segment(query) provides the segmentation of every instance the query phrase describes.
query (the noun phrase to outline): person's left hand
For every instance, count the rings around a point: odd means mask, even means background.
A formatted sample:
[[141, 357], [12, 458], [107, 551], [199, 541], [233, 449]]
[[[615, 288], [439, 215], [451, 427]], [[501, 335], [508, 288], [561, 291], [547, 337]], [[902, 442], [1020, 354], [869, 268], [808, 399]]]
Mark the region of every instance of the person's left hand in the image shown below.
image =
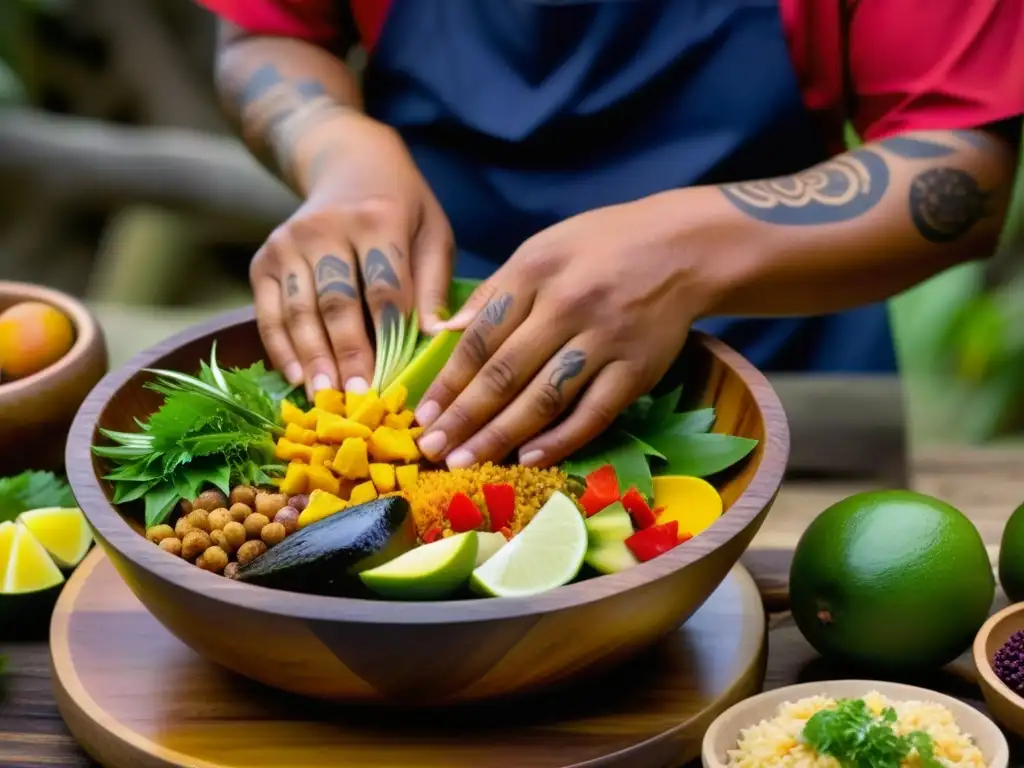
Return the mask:
[[[466, 330], [446, 365], [423, 397], [415, 418], [426, 428], [419, 441], [421, 452], [432, 461], [446, 460], [451, 469], [504, 458], [520, 445], [519, 462], [528, 466], [552, 466], [600, 434], [626, 406], [653, 387], [667, 371], [683, 346], [691, 323], [712, 304], [716, 291], [707, 249], [714, 246], [719, 228], [686, 226], [681, 220], [699, 221], [698, 211], [680, 200], [678, 192], [595, 210], [568, 219], [528, 239], [444, 327]], [[578, 398], [576, 406], [562, 422], [551, 424]]]

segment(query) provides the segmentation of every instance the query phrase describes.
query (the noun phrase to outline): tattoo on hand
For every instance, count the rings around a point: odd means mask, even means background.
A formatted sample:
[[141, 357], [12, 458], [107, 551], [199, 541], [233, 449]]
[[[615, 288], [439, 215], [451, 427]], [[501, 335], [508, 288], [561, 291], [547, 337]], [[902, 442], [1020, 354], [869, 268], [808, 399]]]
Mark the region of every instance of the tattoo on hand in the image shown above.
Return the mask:
[[580, 374], [586, 365], [587, 357], [584, 351], [576, 349], [569, 349], [563, 353], [550, 377], [549, 384], [561, 395], [563, 385]]
[[890, 173], [884, 158], [877, 152], [865, 147], [831, 159], [806, 171], [789, 176], [766, 180], [720, 185], [720, 190], [735, 207], [754, 218], [767, 223], [782, 225], [818, 225], [846, 221], [860, 216], [875, 206], [883, 197], [889, 185]]
[[396, 329], [400, 323], [401, 314], [397, 306], [391, 302], [385, 302], [381, 308], [380, 319], [381, 328], [390, 333]]
[[286, 278], [286, 295], [290, 298], [294, 297], [299, 293], [299, 289], [297, 275], [293, 273], [289, 273]]
[[380, 249], [373, 248], [366, 255], [363, 267], [364, 278], [368, 286], [378, 283], [383, 283], [396, 290], [400, 290], [400, 280], [388, 259]]
[[925, 239], [934, 243], [949, 243], [961, 238], [988, 214], [987, 205], [990, 194], [982, 190], [972, 175], [959, 169], [947, 168], [934, 168], [919, 174], [912, 180], [909, 197], [909, 206], [911, 218], [916, 228]]
[[317, 263], [315, 270], [315, 276], [318, 297], [323, 297], [332, 294], [340, 294], [351, 299], [358, 299], [358, 293], [351, 279], [351, 267], [337, 256], [329, 254], [322, 257]]
[[882, 140], [879, 144], [887, 150], [904, 159], [932, 159], [947, 156], [955, 153], [955, 148], [930, 140], [900, 136], [895, 136]]
[[500, 296], [494, 298], [488, 302], [483, 311], [483, 320], [492, 327], [496, 327], [503, 322], [513, 301], [513, 297], [511, 293], [506, 292]]

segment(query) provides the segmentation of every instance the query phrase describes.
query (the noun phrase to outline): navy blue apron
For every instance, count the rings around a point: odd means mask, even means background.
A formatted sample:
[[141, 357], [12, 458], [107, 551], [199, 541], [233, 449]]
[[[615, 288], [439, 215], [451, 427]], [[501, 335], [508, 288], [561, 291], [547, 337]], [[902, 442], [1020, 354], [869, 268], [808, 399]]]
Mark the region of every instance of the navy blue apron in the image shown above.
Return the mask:
[[[364, 75], [367, 112], [400, 132], [451, 222], [459, 248], [458, 275], [485, 278], [531, 235], [575, 214], [681, 187], [793, 174], [827, 158], [824, 140], [804, 107], [786, 45], [777, 0], [395, 0]], [[765, 371], [894, 371], [895, 360], [884, 303], [825, 317], [770, 319], [708, 318], [696, 326], [727, 341]]]

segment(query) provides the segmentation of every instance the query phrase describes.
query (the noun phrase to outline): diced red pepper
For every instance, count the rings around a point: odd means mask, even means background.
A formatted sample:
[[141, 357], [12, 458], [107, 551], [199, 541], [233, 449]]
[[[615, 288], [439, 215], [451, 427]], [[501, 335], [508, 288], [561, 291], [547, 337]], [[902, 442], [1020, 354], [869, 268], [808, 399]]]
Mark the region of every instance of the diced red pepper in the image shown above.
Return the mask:
[[637, 532], [625, 540], [625, 544], [639, 561], [646, 562], [670, 550], [679, 543], [678, 521], [673, 520], [667, 523], [659, 524]]
[[622, 497], [621, 501], [624, 507], [630, 515], [634, 525], [637, 529], [641, 530], [649, 528], [656, 524], [656, 515], [647, 503], [644, 497], [635, 487], [631, 487]]
[[485, 500], [490, 521], [490, 531], [495, 532], [508, 527], [512, 522], [515, 511], [515, 490], [513, 485], [506, 483], [500, 484], [483, 484], [482, 489]]
[[508, 540], [511, 540], [513, 536], [511, 529], [507, 527], [502, 527], [499, 532]]
[[433, 526], [423, 534], [423, 542], [426, 544], [432, 543], [438, 540], [441, 536], [443, 532], [439, 526]]
[[456, 533], [461, 533], [476, 529], [483, 523], [483, 515], [471, 499], [464, 492], [458, 492], [453, 496], [448, 505], [447, 516], [452, 529]]
[[588, 517], [595, 514], [619, 499], [619, 493], [618, 480], [613, 466], [609, 464], [595, 470], [586, 476], [586, 490], [580, 498], [580, 503]]
[[693, 538], [693, 534], [686, 532], [681, 532], [678, 537], [681, 544]]

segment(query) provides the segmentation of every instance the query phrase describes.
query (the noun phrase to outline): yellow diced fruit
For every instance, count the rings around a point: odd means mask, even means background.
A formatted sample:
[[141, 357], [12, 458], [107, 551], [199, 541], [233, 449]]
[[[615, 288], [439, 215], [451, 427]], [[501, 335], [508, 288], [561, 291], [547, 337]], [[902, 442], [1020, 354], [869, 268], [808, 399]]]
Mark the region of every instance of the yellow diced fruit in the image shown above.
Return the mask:
[[317, 490], [325, 491], [337, 496], [340, 491], [340, 483], [328, 467], [321, 465], [310, 465], [307, 469], [308, 486], [310, 491]]
[[389, 413], [384, 418], [383, 425], [396, 429], [408, 429], [411, 425], [414, 419], [414, 413], [408, 409], [395, 414]]
[[359, 408], [365, 398], [372, 390], [370, 392], [364, 393], [346, 393], [345, 410], [345, 416], [348, 418], [354, 418], [356, 412]]
[[420, 457], [420, 453], [411, 435], [409, 430], [398, 430], [383, 426], [377, 428], [370, 437], [369, 450], [375, 461], [384, 462], [410, 462], [417, 461]]
[[331, 464], [336, 455], [337, 447], [332, 445], [319, 444], [313, 446], [310, 464], [312, 466], [327, 466]]
[[408, 430], [413, 440], [417, 440], [422, 435], [424, 431], [424, 427], [414, 427]]
[[298, 520], [298, 527], [301, 528], [343, 510], [348, 506], [347, 502], [328, 492], [321, 490], [314, 490], [311, 494], [306, 507], [300, 514]]
[[326, 442], [340, 443], [349, 438], [355, 437], [364, 439], [369, 437], [371, 433], [370, 428], [353, 420], [333, 414], [322, 412], [317, 420], [316, 433], [319, 439]]
[[352, 490], [349, 501], [350, 505], [358, 505], [376, 499], [378, 496], [377, 490], [372, 481], [368, 481], [355, 486]]
[[379, 493], [387, 493], [394, 490], [396, 481], [395, 468], [393, 464], [379, 463], [370, 463], [369, 468], [370, 478]]
[[296, 424], [300, 426], [304, 426], [306, 422], [306, 415], [298, 406], [287, 400], [282, 400], [280, 407], [280, 412], [282, 420], [285, 424]]
[[311, 446], [317, 441], [317, 435], [315, 431], [305, 428], [293, 422], [287, 424], [284, 437], [293, 442], [305, 445]]
[[404, 407], [408, 393], [407, 388], [398, 382], [394, 383], [381, 395], [381, 399], [387, 412], [392, 415], [399, 414]]
[[377, 428], [381, 423], [385, 415], [385, 406], [383, 401], [371, 390], [364, 398], [358, 409], [352, 417], [353, 420], [368, 427], [372, 430]]
[[354, 437], [345, 439], [332, 464], [333, 469], [344, 478], [359, 480], [367, 478], [369, 473], [368, 467], [367, 444], [363, 439]]
[[291, 496], [306, 493], [308, 489], [308, 481], [307, 474], [308, 466], [299, 462], [290, 462], [287, 467], [285, 476], [279, 484], [279, 490], [286, 495]]
[[338, 390], [332, 389], [325, 389], [317, 392], [314, 396], [314, 406], [326, 412], [342, 416], [345, 415], [344, 400], [344, 394]]
[[312, 455], [312, 447], [295, 442], [283, 437], [277, 441], [275, 452], [275, 456], [279, 459], [286, 461], [300, 461], [308, 463], [311, 459]]
[[412, 488], [417, 484], [419, 467], [415, 464], [399, 465], [395, 470], [398, 486], [403, 492]]

